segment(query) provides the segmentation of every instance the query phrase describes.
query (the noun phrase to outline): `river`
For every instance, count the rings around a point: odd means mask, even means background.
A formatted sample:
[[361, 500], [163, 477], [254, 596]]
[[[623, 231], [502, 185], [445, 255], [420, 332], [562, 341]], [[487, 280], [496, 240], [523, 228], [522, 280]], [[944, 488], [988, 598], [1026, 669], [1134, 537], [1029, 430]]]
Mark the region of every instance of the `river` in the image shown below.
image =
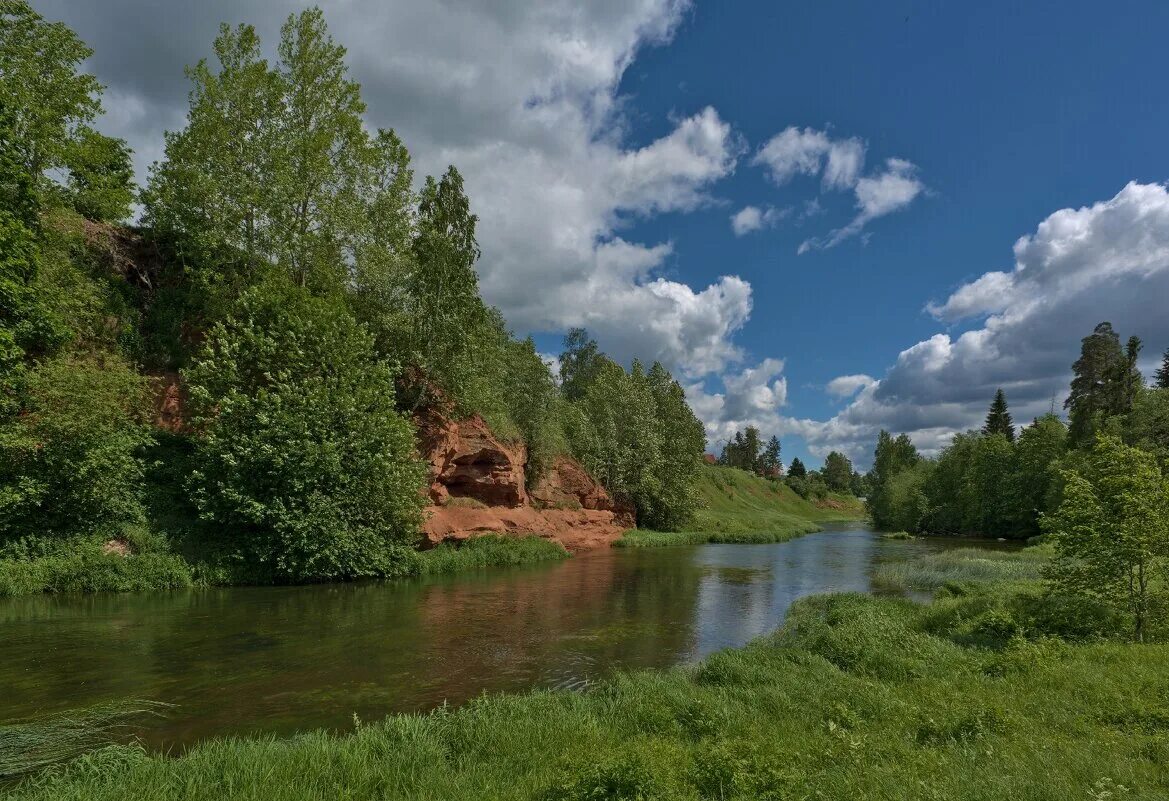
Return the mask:
[[148, 747], [174, 751], [208, 736], [265, 732], [285, 734], [321, 727], [351, 729], [354, 715], [372, 721], [390, 712], [420, 711], [464, 701], [485, 691], [583, 687], [615, 670], [669, 666], [698, 659], [718, 649], [739, 646], [781, 624], [792, 602], [811, 593], [869, 590], [876, 565], [968, 542], [940, 540], [890, 541], [860, 526], [830, 530], [784, 543], [602, 550], [551, 565], [482, 571], [429, 580], [292, 587], [223, 588], [164, 593], [25, 597], [0, 601], [0, 721], [127, 698], [153, 699], [175, 705], [163, 716], [149, 719], [136, 733]]

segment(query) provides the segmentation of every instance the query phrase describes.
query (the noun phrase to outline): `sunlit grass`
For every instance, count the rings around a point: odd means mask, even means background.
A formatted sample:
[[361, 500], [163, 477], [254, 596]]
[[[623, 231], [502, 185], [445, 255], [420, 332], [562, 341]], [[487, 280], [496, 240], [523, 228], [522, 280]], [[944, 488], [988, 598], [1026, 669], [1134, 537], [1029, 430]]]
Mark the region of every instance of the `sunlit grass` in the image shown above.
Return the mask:
[[913, 560], [888, 563], [879, 567], [874, 576], [874, 582], [886, 589], [934, 590], [949, 584], [983, 584], [995, 582], [1010, 582], [1031, 581], [1040, 578], [1042, 570], [1050, 557], [1047, 549], [1031, 548], [1020, 551], [996, 551], [978, 548], [958, 548], [922, 556]]

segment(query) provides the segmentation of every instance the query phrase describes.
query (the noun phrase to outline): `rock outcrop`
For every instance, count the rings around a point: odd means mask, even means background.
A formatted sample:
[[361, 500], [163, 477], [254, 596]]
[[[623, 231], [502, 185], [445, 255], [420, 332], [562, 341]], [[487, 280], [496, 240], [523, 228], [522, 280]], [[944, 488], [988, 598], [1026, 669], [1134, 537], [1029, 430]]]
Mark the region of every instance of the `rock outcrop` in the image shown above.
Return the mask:
[[430, 466], [429, 506], [422, 532], [430, 545], [449, 540], [459, 541], [482, 534], [536, 535], [556, 540], [573, 552], [609, 545], [634, 523], [633, 511], [615, 502], [576, 460], [560, 456], [529, 494], [526, 488], [527, 451], [522, 444], [505, 442], [496, 437], [478, 414], [456, 421], [433, 409], [416, 415], [420, 452]]

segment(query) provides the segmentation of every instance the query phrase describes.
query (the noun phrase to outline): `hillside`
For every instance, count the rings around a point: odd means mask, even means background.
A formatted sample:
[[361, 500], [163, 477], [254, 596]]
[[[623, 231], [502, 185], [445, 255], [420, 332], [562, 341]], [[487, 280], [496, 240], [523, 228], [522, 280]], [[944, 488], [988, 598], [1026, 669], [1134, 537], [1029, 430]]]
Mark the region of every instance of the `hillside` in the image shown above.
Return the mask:
[[805, 500], [783, 483], [764, 479], [740, 469], [703, 463], [694, 482], [694, 491], [702, 504], [687, 532], [665, 533], [649, 531], [630, 532], [618, 543], [624, 547], [693, 542], [782, 541], [818, 530], [822, 523], [864, 519], [865, 511], [862, 502], [852, 496], [832, 494], [820, 501]]

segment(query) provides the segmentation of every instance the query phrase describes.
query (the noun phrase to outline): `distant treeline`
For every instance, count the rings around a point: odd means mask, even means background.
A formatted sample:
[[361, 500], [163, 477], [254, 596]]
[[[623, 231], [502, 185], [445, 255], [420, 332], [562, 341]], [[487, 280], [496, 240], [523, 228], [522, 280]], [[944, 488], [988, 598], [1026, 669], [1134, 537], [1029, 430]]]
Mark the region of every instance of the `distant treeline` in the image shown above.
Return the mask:
[[1042, 516], [1060, 505], [1068, 474], [1081, 470], [1092, 448], [1105, 436], [1145, 453], [1162, 470], [1169, 469], [1169, 350], [1151, 386], [1146, 386], [1137, 364], [1142, 342], [1133, 336], [1123, 345], [1110, 323], [1103, 322], [1082, 340], [1081, 355], [1073, 366], [1074, 377], [1064, 406], [1070, 419], [1067, 425], [1053, 413], [1042, 416], [1017, 432], [1001, 388], [994, 396], [983, 429], [957, 434], [936, 458], [922, 458], [906, 434], [895, 437], [882, 430], [877, 441], [868, 504], [874, 522], [882, 528], [915, 532], [976, 534], [1023, 538], [1040, 534]]

